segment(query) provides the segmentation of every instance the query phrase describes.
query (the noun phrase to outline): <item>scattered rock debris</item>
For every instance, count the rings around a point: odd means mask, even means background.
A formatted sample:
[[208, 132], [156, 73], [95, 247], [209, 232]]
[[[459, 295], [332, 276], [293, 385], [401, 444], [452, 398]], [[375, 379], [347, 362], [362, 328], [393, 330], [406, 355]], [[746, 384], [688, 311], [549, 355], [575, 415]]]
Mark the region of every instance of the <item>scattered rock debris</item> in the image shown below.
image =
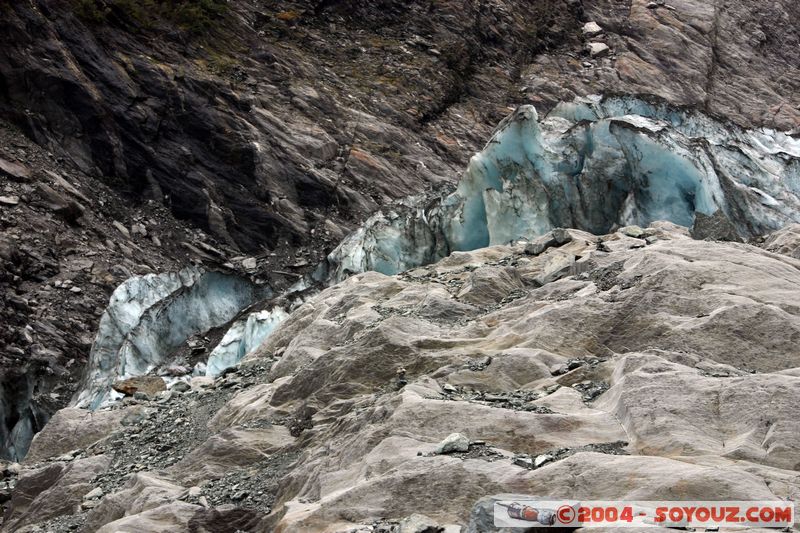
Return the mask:
[[609, 389], [609, 384], [600, 380], [599, 382], [588, 380], [586, 380], [579, 383], [574, 384], [573, 388], [581, 393], [584, 402], [591, 402]]
[[447, 384], [443, 384], [442, 387], [444, 399], [456, 401], [467, 401], [504, 409], [533, 412], [541, 414], [554, 414], [552, 410], [546, 407], [533, 404], [532, 402], [550, 393], [546, 391], [540, 392], [536, 391], [524, 390], [490, 393], [483, 391], [477, 391]]
[[614, 441], [616, 442], [591, 444], [584, 446], [569, 448], [561, 448], [537, 455], [522, 454], [516, 455], [512, 458], [512, 463], [531, 470], [537, 469], [552, 462], [561, 460], [565, 458], [580, 452], [594, 452], [612, 455], [629, 455], [629, 452], [624, 449], [629, 444], [624, 441]]

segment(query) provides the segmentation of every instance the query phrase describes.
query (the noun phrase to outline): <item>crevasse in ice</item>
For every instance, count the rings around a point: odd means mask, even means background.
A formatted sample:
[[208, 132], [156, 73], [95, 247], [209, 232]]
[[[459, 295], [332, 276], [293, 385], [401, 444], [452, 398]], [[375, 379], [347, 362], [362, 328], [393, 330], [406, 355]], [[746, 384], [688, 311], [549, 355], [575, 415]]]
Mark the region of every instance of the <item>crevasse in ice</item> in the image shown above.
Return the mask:
[[658, 219], [691, 227], [697, 212], [710, 215], [720, 210], [744, 237], [762, 234], [800, 220], [800, 140], [770, 129], [745, 130], [698, 113], [632, 97], [589, 97], [558, 105], [541, 122], [533, 106], [521, 106], [500, 124], [484, 149], [473, 157], [455, 192], [439, 199], [411, 199], [373, 217], [337, 247], [316, 274], [318, 278], [338, 281], [353, 273], [372, 270], [390, 274], [437, 260], [456, 250], [468, 250], [540, 235], [555, 227], [573, 227], [602, 235], [615, 227], [634, 224], [644, 226]]
[[48, 412], [39, 406], [34, 399], [37, 386], [35, 378], [30, 374], [14, 380], [10, 380], [0, 385], [0, 414], [3, 418], [4, 423], [0, 424], [0, 459], [12, 461], [21, 461], [27, 452], [34, 434], [43, 427], [49, 418]]

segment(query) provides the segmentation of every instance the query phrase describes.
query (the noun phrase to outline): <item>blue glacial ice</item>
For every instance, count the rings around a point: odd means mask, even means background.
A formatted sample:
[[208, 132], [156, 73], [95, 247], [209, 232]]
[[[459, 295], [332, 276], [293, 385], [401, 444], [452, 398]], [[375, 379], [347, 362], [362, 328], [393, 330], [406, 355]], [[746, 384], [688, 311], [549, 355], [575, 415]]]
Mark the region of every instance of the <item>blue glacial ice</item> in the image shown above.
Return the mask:
[[521, 106], [500, 124], [484, 149], [472, 158], [454, 193], [438, 198], [412, 197], [374, 216], [335, 249], [316, 273], [316, 278], [338, 281], [353, 273], [371, 270], [391, 274], [441, 259], [453, 251], [468, 250], [538, 236], [556, 227], [571, 227], [602, 235], [619, 226], [634, 225], [645, 226], [658, 219], [692, 227], [696, 212], [711, 215], [721, 210], [742, 237], [761, 235], [800, 220], [800, 140], [771, 129], [746, 130], [696, 112], [632, 97], [590, 97], [560, 104], [541, 120], [533, 106]]
[[95, 409], [114, 396], [111, 386], [116, 380], [145, 374], [167, 361], [167, 357], [191, 336], [228, 323], [245, 308], [260, 299], [271, 295], [268, 289], [253, 284], [247, 279], [191, 267], [178, 272], [132, 277], [120, 285], [114, 292], [100, 322], [97, 335], [91, 350], [87, 371], [73, 405]]
[[209, 356], [206, 369], [206, 376], [216, 377], [225, 370], [234, 367], [248, 354], [257, 348], [267, 337], [289, 314], [281, 307], [275, 307], [272, 309], [251, 313], [246, 318], [236, 321], [228, 330], [220, 342], [214, 349]]

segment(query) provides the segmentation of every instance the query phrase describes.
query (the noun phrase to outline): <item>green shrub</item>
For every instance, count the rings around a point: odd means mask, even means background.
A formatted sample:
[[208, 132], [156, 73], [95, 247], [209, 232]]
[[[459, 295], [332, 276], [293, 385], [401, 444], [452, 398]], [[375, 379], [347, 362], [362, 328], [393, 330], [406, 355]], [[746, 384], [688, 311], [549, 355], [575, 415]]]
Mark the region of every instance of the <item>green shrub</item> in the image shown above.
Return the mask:
[[192, 34], [199, 34], [209, 31], [224, 15], [228, 9], [227, 0], [73, 0], [73, 4], [76, 14], [85, 21], [94, 24], [100, 24], [108, 21], [112, 16], [125, 21], [134, 22], [137, 26], [147, 29], [156, 27], [161, 21], [177, 27]]
[[75, 11], [78, 17], [89, 23], [96, 24], [102, 23], [104, 21], [108, 11], [107, 7], [101, 6], [102, 2], [98, 2], [95, 0], [74, 0], [73, 2]]

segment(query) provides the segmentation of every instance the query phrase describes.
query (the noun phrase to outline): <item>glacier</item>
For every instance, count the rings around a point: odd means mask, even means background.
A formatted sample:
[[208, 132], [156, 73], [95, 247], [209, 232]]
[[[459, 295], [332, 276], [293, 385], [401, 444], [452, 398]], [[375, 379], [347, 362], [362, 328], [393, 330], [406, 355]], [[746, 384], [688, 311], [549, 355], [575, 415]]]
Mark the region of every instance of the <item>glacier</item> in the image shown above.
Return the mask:
[[316, 271], [316, 279], [337, 282], [354, 273], [372, 270], [390, 274], [437, 261], [455, 251], [465, 251], [521, 239], [533, 239], [556, 227], [571, 227], [601, 235], [624, 225], [646, 226], [659, 219], [691, 227], [697, 213], [712, 215], [719, 213], [728, 218], [743, 239], [763, 234], [800, 220], [800, 140], [788, 134], [769, 129], [747, 130], [696, 111], [672, 107], [664, 102], [635, 97], [589, 97], [560, 103], [541, 121], [534, 106], [523, 105], [502, 121], [483, 150], [472, 158], [465, 173], [453, 192], [439, 197], [413, 196], [368, 219], [362, 227], [345, 239]]
[[[660, 219], [691, 227], [697, 214], [725, 216], [743, 238], [760, 235], [800, 220], [800, 139], [771, 129], [747, 130], [695, 111], [644, 98], [593, 96], [559, 104], [541, 120], [534, 106], [521, 106], [500, 123], [483, 150], [473, 157], [455, 189], [439, 196], [422, 194], [406, 198], [375, 214], [339, 244], [311, 276], [300, 281], [285, 294], [301, 294], [368, 270], [391, 274], [438, 261], [454, 251], [464, 251], [540, 236], [557, 227], [571, 227], [602, 235], [622, 226], [645, 226]], [[131, 278], [114, 292], [91, 351], [88, 371], [73, 405], [95, 408], [115, 397], [109, 386], [117, 379], [149, 373], [190, 336], [235, 321], [209, 356], [205, 374], [215, 377], [238, 362], [265, 340], [288, 314], [291, 307], [279, 305], [236, 319], [253, 302], [273, 296], [268, 288], [256, 286], [242, 278], [190, 268], [180, 272]]]
[[109, 304], [101, 318], [96, 338], [91, 349], [87, 371], [72, 405], [96, 409], [117, 396], [110, 386], [117, 380], [145, 374], [166, 362], [166, 358], [191, 336], [228, 323], [244, 309], [261, 299], [271, 296], [272, 292], [268, 287], [256, 285], [245, 278], [190, 267], [177, 272], [132, 277], [121, 284], [112, 294]]

